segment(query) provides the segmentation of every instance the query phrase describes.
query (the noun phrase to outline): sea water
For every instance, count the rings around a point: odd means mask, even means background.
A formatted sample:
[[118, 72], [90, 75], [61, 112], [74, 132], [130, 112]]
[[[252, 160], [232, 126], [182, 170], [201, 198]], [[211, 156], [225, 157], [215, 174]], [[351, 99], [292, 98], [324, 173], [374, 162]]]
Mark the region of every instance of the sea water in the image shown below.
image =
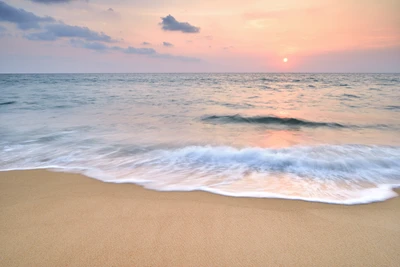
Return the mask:
[[165, 191], [183, 191], [202, 190], [224, 195], [246, 197], [271, 197], [343, 204], [358, 204], [384, 200], [396, 195], [391, 189], [400, 186], [400, 74], [0, 74], [0, 170], [43, 169], [80, 173], [106, 182], [119, 183], [135, 183], [150, 189]]

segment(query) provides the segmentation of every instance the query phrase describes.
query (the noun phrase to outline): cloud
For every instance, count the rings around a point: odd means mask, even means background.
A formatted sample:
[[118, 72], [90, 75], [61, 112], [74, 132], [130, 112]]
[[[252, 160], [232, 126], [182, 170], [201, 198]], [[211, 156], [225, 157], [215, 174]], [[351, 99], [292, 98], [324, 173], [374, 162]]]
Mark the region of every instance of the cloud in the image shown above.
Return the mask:
[[175, 46], [171, 43], [167, 42], [163, 42], [163, 46], [168, 47], [172, 47]]
[[43, 4], [59, 4], [68, 3], [72, 1], [73, 0], [30, 0], [33, 2]]
[[116, 51], [121, 52], [127, 54], [133, 54], [151, 57], [152, 58], [168, 59], [186, 62], [198, 62], [202, 61], [199, 58], [183, 56], [167, 54], [162, 54], [158, 53], [155, 49], [151, 48], [137, 48], [130, 46], [126, 48], [119, 46], [109, 46], [105, 44], [98, 42], [87, 42], [82, 40], [76, 39], [71, 39], [70, 42], [74, 47], [83, 48], [100, 52]]
[[169, 59], [181, 61], [186, 62], [201, 62], [201, 59], [193, 57], [181, 56], [166, 54], [158, 54], [158, 53], [156, 54], [151, 57], [158, 58]]
[[[109, 36], [101, 32], [93, 31], [86, 27], [74, 26], [68, 25], [61, 22], [56, 23], [55, 19], [51, 17], [41, 17], [34, 14], [23, 9], [18, 9], [9, 5], [2, 1], [0, 1], [0, 21], [4, 21], [14, 23], [22, 30], [35, 29], [41, 28], [44, 31], [27, 34], [25, 37], [30, 40], [36, 40], [53, 41], [63, 37], [74, 38], [81, 38], [90, 41], [113, 42], [117, 42]], [[43, 28], [40, 23], [47, 23]]]
[[93, 31], [86, 27], [74, 26], [69, 25], [65, 24], [51, 24], [45, 26], [45, 31], [36, 33], [33, 33], [26, 35], [26, 38], [30, 40], [53, 41], [62, 38], [79, 38], [83, 39], [87, 41], [98, 41], [110, 43], [116, 41], [109, 36], [101, 32]]
[[158, 53], [152, 48], [137, 48], [129, 46], [128, 48], [124, 49], [122, 49], [122, 53], [123, 52], [127, 54], [131, 54], [148, 55], [154, 55]]
[[150, 55], [153, 55], [157, 53], [154, 49], [150, 48], [137, 48], [129, 46], [130, 47], [125, 48], [118, 46], [109, 46], [103, 43], [99, 42], [89, 42], [77, 39], [71, 39], [70, 42], [74, 47], [83, 48], [91, 50], [100, 51], [117, 51], [122, 52], [126, 54]]
[[0, 25], [0, 38], [6, 36], [7, 34], [7, 29], [4, 27]]
[[[0, 1], [0, 21], [4, 21], [14, 23], [22, 30], [35, 29], [40, 29], [40, 31], [32, 32], [23, 36], [30, 40], [54, 41], [63, 38], [67, 39], [72, 46], [100, 52], [108, 52], [115, 51], [127, 54], [133, 54], [146, 56], [152, 58], [159, 58], [175, 60], [187, 62], [197, 62], [201, 60], [197, 58], [159, 53], [153, 48], [138, 48], [130, 46], [126, 47], [107, 45], [118, 41], [103, 33], [94, 31], [86, 27], [68, 25], [61, 22], [57, 22], [53, 17], [40, 17], [30, 12], [10, 6], [2, 1]], [[6, 28], [0, 25], [0, 38], [6, 30]], [[171, 43], [163, 42], [163, 46], [173, 46]], [[151, 45], [147, 42], [143, 42], [142, 45]], [[106, 12], [115, 13], [109, 10]], [[45, 23], [44, 27], [40, 23]]]
[[148, 55], [156, 55], [157, 53], [154, 49], [150, 48], [137, 48], [129, 46], [130, 47], [125, 48], [118, 46], [107, 46], [106, 44], [98, 42], [88, 42], [80, 40], [75, 39], [71, 39], [70, 42], [74, 47], [83, 48], [96, 51], [117, 51], [122, 52], [126, 54]]
[[121, 19], [121, 17], [120, 13], [116, 11], [112, 8], [110, 6], [110, 8], [100, 11], [99, 14], [102, 18], [109, 19]]
[[200, 32], [200, 28], [192, 25], [187, 22], [180, 22], [176, 20], [173, 16], [169, 15], [165, 17], [160, 18], [162, 19], [162, 22], [159, 24], [161, 25], [163, 30], [166, 31], [180, 31], [184, 33], [196, 33]]
[[2, 1], [0, 1], [0, 21], [10, 22], [16, 24], [20, 29], [25, 30], [37, 28], [40, 28], [40, 23], [45, 22], [55, 22], [55, 19], [49, 16], [45, 17], [36, 16], [34, 13], [28, 12], [23, 9], [18, 9], [9, 5]]
[[85, 48], [91, 50], [102, 51], [106, 51], [110, 49], [108, 46], [102, 43], [98, 42], [87, 42], [77, 39], [71, 39], [70, 42], [74, 47]]

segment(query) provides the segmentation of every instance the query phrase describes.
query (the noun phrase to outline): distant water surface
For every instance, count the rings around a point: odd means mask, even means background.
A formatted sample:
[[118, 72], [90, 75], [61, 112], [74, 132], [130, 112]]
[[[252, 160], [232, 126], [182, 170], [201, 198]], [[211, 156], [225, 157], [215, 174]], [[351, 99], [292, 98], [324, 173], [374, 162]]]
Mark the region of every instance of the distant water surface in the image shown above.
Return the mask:
[[1, 74], [0, 82], [0, 170], [47, 168], [70, 172], [77, 172], [108, 182], [139, 184], [151, 189], [166, 191], [173, 190], [187, 191], [202, 190], [232, 196], [273, 197], [343, 204], [354, 204], [381, 201], [396, 195], [391, 189], [400, 186], [400, 74]]

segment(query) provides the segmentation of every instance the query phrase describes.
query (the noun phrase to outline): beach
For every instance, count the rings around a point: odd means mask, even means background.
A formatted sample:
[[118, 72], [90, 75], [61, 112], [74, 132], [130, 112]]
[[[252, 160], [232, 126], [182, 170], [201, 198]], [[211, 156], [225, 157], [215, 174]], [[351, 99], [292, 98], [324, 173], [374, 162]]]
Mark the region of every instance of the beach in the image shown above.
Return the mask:
[[0, 171], [0, 266], [7, 266], [397, 266], [400, 261], [398, 250], [400, 243], [400, 198], [394, 198], [384, 202], [350, 206], [275, 199], [225, 197], [205, 192], [160, 192], [143, 189], [137, 185], [106, 183], [80, 175], [42, 170]]
[[400, 15], [400, 1], [279, 1], [169, 1], [104, 1], [52, 0], [0, 1], [0, 228], [0, 267], [117, 266], [200, 266], [361, 267], [400, 266]]

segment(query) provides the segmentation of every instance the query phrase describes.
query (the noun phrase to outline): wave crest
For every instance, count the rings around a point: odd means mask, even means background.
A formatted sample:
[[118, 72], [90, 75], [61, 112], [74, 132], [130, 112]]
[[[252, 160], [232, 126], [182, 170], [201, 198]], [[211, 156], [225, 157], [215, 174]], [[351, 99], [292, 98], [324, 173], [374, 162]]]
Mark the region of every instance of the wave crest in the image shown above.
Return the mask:
[[328, 127], [345, 128], [346, 126], [338, 123], [326, 122], [320, 122], [310, 121], [294, 118], [286, 118], [271, 116], [244, 116], [237, 114], [235, 115], [217, 115], [205, 116], [200, 119], [203, 121], [208, 122], [229, 123], [237, 123], [260, 124], [268, 124], [283, 125], [295, 127], [295, 126], [314, 127]]
[[1, 102], [0, 105], [11, 105], [16, 103], [16, 101], [9, 101], [5, 102]]

